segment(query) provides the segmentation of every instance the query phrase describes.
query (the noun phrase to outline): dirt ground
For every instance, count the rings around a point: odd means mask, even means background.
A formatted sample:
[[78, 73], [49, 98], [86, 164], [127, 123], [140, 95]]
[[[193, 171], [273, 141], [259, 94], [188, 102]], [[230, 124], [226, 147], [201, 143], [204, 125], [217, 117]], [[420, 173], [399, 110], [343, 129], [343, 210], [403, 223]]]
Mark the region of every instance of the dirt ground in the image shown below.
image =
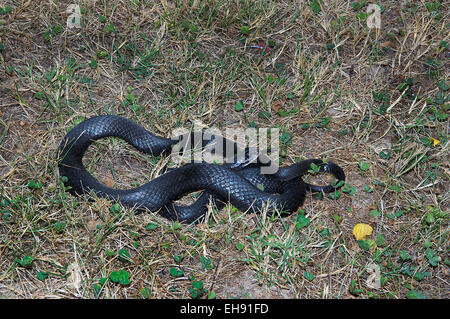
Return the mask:
[[[447, 1], [351, 1], [331, 0], [293, 1], [232, 0], [124, 1], [7, 1], [0, 1], [0, 298], [443, 298], [449, 298], [449, 98], [449, 7]], [[65, 192], [58, 170], [58, 147], [66, 132], [83, 119], [102, 114], [117, 114], [131, 119], [155, 134], [167, 137], [177, 128], [190, 128], [195, 121], [224, 130], [228, 128], [280, 128], [282, 166], [307, 158], [324, 158], [340, 165], [346, 173], [346, 184], [334, 197], [309, 194], [300, 210], [284, 218], [242, 212], [229, 205], [220, 211], [211, 209], [205, 222], [189, 225], [168, 221], [156, 212], [141, 213], [95, 196], [75, 197]], [[156, 178], [166, 160], [151, 158], [118, 139], [106, 138], [89, 147], [84, 164], [101, 181], [110, 187], [130, 188]], [[363, 240], [356, 240], [352, 230], [359, 223], [369, 224], [374, 232]]]

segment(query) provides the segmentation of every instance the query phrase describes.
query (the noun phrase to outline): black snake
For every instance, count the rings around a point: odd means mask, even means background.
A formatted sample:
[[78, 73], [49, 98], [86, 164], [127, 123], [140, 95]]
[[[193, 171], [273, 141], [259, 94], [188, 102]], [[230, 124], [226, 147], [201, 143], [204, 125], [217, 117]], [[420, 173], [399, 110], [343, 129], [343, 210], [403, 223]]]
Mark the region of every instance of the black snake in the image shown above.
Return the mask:
[[[170, 153], [173, 146], [180, 141], [154, 135], [139, 125], [128, 119], [118, 116], [104, 115], [90, 118], [80, 123], [70, 130], [61, 142], [59, 157], [59, 176], [65, 176], [65, 187], [74, 195], [93, 192], [99, 196], [116, 200], [127, 206], [159, 212], [168, 219], [189, 222], [200, 220], [207, 210], [210, 199], [219, 210], [228, 202], [243, 211], [261, 212], [264, 208], [270, 211], [294, 212], [303, 204], [307, 190], [312, 191], [329, 193], [341, 186], [342, 182], [334, 185], [320, 186], [311, 185], [304, 182], [301, 177], [306, 174], [313, 164], [317, 165], [321, 172], [331, 173], [339, 181], [345, 181], [344, 172], [338, 165], [318, 159], [310, 159], [298, 162], [286, 167], [280, 167], [275, 174], [261, 174], [258, 161], [250, 165], [241, 163], [219, 165], [206, 163], [189, 163], [175, 169], [170, 169], [155, 179], [141, 186], [130, 189], [113, 189], [101, 183], [87, 171], [82, 162], [85, 151], [96, 140], [106, 137], [119, 137], [141, 151], [155, 156]], [[204, 191], [196, 202], [188, 206], [179, 206], [172, 203], [183, 195], [200, 190]]]

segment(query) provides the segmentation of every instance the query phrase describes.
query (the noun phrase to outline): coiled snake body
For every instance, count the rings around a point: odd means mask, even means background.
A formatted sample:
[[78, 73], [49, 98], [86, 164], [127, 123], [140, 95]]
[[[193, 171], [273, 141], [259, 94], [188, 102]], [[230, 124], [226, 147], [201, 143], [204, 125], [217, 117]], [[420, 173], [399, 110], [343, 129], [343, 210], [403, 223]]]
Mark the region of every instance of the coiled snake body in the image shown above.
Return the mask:
[[[104, 115], [87, 119], [70, 130], [61, 142], [59, 168], [60, 176], [66, 176], [65, 184], [73, 195], [93, 192], [99, 196], [116, 200], [127, 206], [159, 212], [168, 219], [189, 222], [199, 220], [205, 214], [210, 198], [219, 210], [227, 201], [244, 212], [248, 210], [258, 212], [265, 208], [272, 211], [294, 212], [304, 202], [306, 191], [322, 191], [326, 193], [334, 191], [338, 186], [316, 186], [305, 183], [301, 177], [308, 172], [312, 163], [320, 167], [320, 171], [333, 174], [338, 181], [345, 181], [344, 171], [335, 164], [317, 159], [304, 160], [287, 167], [280, 167], [276, 174], [261, 174], [258, 165], [220, 165], [205, 163], [191, 163], [170, 170], [144, 185], [130, 189], [112, 189], [101, 183], [87, 171], [82, 162], [85, 151], [96, 140], [106, 137], [117, 137], [124, 140], [142, 152], [154, 155], [167, 154], [178, 141], [157, 136], [130, 120], [119, 116]], [[197, 201], [189, 206], [177, 206], [172, 203], [187, 193], [204, 190]]]

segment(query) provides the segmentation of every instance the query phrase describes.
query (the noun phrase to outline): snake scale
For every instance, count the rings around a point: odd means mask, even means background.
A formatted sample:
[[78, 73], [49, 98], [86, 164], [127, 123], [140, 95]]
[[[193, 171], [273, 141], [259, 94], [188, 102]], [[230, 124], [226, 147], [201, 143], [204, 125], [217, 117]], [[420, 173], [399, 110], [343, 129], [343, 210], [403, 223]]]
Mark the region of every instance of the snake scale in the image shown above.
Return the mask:
[[[339, 166], [331, 162], [324, 162], [319, 159], [310, 159], [298, 162], [286, 167], [280, 167], [275, 174], [261, 174], [258, 162], [249, 165], [197, 163], [189, 163], [177, 168], [168, 170], [163, 174], [143, 185], [129, 189], [113, 189], [103, 184], [87, 171], [82, 162], [85, 152], [94, 141], [106, 137], [116, 137], [122, 139], [140, 151], [154, 156], [170, 154], [171, 148], [179, 141], [157, 136], [130, 120], [123, 117], [111, 115], [101, 115], [84, 120], [69, 131], [61, 142], [59, 151], [59, 176], [65, 176], [64, 183], [70, 193], [77, 195], [93, 192], [98, 196], [118, 201], [124, 205], [142, 210], [159, 211], [165, 218], [189, 223], [200, 220], [206, 213], [210, 200], [219, 210], [228, 202], [242, 211], [260, 212], [264, 209], [270, 211], [294, 212], [303, 204], [307, 191], [330, 193], [336, 190], [342, 183], [332, 185], [318, 186], [305, 183], [302, 179], [314, 163], [320, 168], [320, 172], [330, 173], [339, 181], [345, 181], [345, 174]], [[176, 205], [173, 203], [187, 193], [204, 190], [195, 203], [187, 206]]]

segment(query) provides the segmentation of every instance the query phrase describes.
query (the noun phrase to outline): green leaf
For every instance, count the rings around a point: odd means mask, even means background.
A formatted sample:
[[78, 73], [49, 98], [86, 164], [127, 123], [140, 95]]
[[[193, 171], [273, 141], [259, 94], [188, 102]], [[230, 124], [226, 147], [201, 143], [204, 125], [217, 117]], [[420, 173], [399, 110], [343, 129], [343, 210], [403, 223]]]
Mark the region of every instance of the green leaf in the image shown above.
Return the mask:
[[132, 262], [131, 257], [127, 249], [123, 248], [124, 249], [120, 249], [118, 253], [119, 257], [122, 261], [127, 261]]
[[322, 229], [320, 232], [319, 230], [319, 234], [323, 237], [327, 237], [330, 236], [330, 230], [327, 228]]
[[432, 212], [427, 212], [426, 215], [426, 223], [428, 224], [432, 224], [436, 221], [435, 220], [434, 216]]
[[11, 210], [6, 209], [2, 209], [1, 211], [0, 209], [0, 214], [2, 219], [6, 221], [10, 221], [13, 213]]
[[100, 296], [102, 285], [97, 283], [93, 285], [93, 288], [95, 297], [99, 298], [98, 297]]
[[353, 10], [357, 11], [358, 10], [362, 8], [366, 4], [366, 0], [364, 0], [360, 2], [354, 2], [352, 5]]
[[321, 4], [320, 6], [321, 1], [317, 0], [313, 0], [311, 1], [310, 2], [310, 6], [311, 10], [314, 14], [318, 14], [321, 10]]
[[306, 270], [304, 273], [304, 278], [310, 281], [312, 281], [314, 278], [315, 277], [314, 274], [310, 273], [309, 274]]
[[374, 241], [370, 239], [365, 239], [367, 240], [358, 240], [358, 244], [360, 248], [366, 251], [368, 250], [375, 245], [375, 241]]
[[361, 171], [367, 171], [369, 168], [369, 163], [361, 161], [359, 161], [358, 164]]
[[402, 250], [400, 252], [400, 257], [402, 261], [405, 261], [413, 259], [411, 258], [413, 257], [409, 255], [406, 251]]
[[62, 26], [58, 25], [57, 25], [53, 27], [52, 30], [53, 34], [58, 35], [56, 34], [60, 34], [63, 30]]
[[28, 187], [31, 189], [41, 189], [43, 186], [42, 182], [39, 181], [35, 182], [34, 180], [30, 180], [28, 184]]
[[98, 61], [94, 59], [90, 62], [90, 65], [89, 63], [90, 67], [94, 69], [97, 68], [98, 65]]
[[191, 287], [190, 290], [191, 296], [194, 300], [195, 299], [201, 296], [202, 293], [203, 292], [197, 289], [195, 289]]
[[438, 86], [441, 90], [446, 91], [449, 89], [449, 85], [446, 84], [445, 79], [443, 79], [439, 81]]
[[435, 255], [435, 252], [430, 248], [428, 248], [425, 253], [425, 255], [427, 258], [430, 265], [434, 267], [437, 266], [438, 262], [442, 260], [441, 259], [439, 256]]
[[[201, 281], [195, 281], [193, 275], [191, 279], [192, 280], [192, 286], [189, 290], [192, 298], [198, 298], [202, 296], [203, 294], [207, 292], [206, 289], [203, 288], [203, 282]], [[214, 296], [215, 298], [215, 294], [211, 296]]]
[[211, 264], [211, 260], [210, 259], [205, 257], [206, 256], [202, 256], [200, 259], [200, 261], [202, 264], [202, 269], [211, 269], [213, 268]]
[[158, 228], [158, 224], [156, 223], [148, 223], [146, 226], [146, 230], [153, 230], [157, 228]]
[[33, 259], [32, 257], [28, 255], [24, 255], [21, 259], [16, 259], [16, 262], [22, 266], [23, 267], [30, 267], [32, 265]]
[[41, 271], [37, 273], [37, 275], [38, 279], [42, 281], [46, 279], [47, 277], [48, 279], [49, 273], [47, 272]]
[[295, 229], [299, 230], [309, 225], [310, 221], [310, 219], [302, 215], [298, 215], [296, 221]]
[[391, 155], [391, 151], [390, 150], [386, 152], [382, 151], [380, 151], [379, 156], [383, 159], [387, 160], [389, 159]]
[[337, 214], [333, 214], [332, 216], [334, 220], [334, 221], [336, 224], [340, 224], [342, 222], [343, 218], [343, 217]]
[[430, 248], [428, 248], [425, 253], [425, 256], [429, 259], [433, 258], [434, 256], [434, 251]]
[[269, 119], [271, 117], [271, 113], [267, 111], [262, 111], [258, 112], [258, 117], [262, 119]]
[[106, 51], [102, 50], [97, 50], [96, 53], [97, 58], [102, 59], [100, 58], [104, 58], [109, 54]]
[[40, 91], [39, 91], [35, 93], [34, 96], [35, 98], [39, 100], [43, 100], [45, 98], [46, 94], [44, 92]]
[[193, 281], [192, 283], [192, 287], [196, 289], [202, 289], [203, 287], [203, 282], [201, 281]]
[[361, 289], [356, 289], [356, 281], [353, 279], [352, 278], [349, 288], [349, 292], [354, 295], [358, 295], [364, 291]]
[[243, 110], [244, 106], [243, 102], [241, 101], [240, 101], [236, 103], [235, 107], [235, 111], [237, 111], [238, 112]]
[[109, 277], [111, 281], [115, 282], [119, 282], [119, 273], [118, 271], [115, 271], [111, 272], [111, 273]]
[[369, 15], [368, 13], [364, 12], [359, 12], [356, 16], [358, 20], [365, 21]]
[[270, 84], [272, 84], [275, 80], [275, 78], [271, 75], [270, 74], [266, 77], [266, 81]]
[[113, 257], [115, 256], [115, 252], [112, 250], [106, 249], [105, 252], [106, 256], [109, 257]]
[[282, 109], [279, 109], [277, 113], [281, 116], [284, 117], [290, 116], [290, 113]]
[[116, 283], [118, 283], [122, 285], [128, 285], [130, 282], [130, 274], [126, 271], [122, 269], [120, 270], [111, 272], [110, 277], [109, 275], [110, 280]]
[[386, 241], [383, 235], [382, 234], [378, 234], [376, 239], [375, 242], [377, 246], [381, 247], [385, 246], [386, 242]]
[[[351, 187], [350, 185], [346, 184], [345, 184], [342, 189], [342, 192], [347, 193], [351, 196], [356, 193], [356, 187]], [[338, 184], [342, 182], [343, 184], [344, 182], [340, 180]], [[336, 187], [340, 186], [341, 185], [336, 185]]]
[[[331, 183], [335, 188], [339, 188], [343, 186], [346, 183], [343, 180], [341, 180], [337, 181], [333, 179], [332, 183]], [[347, 189], [349, 186], [346, 184]]]
[[320, 171], [320, 166], [313, 163], [310, 164], [310, 170], [309, 168], [308, 172], [313, 174], [321, 172]]
[[292, 144], [292, 134], [288, 132], [284, 129], [280, 137], [280, 142], [284, 145], [282, 146], [287, 146]]
[[310, 124], [306, 123], [304, 123], [301, 125], [301, 129], [305, 130], [309, 128], [310, 128]]
[[377, 210], [371, 210], [369, 213], [369, 215], [375, 218], [380, 216], [382, 214]]
[[171, 268], [170, 268], [169, 272], [171, 276], [176, 277], [180, 277], [184, 275], [184, 271], [182, 270], [178, 270], [177, 268], [173, 267]]
[[245, 35], [248, 35], [249, 33], [249, 28], [246, 26], [242, 26], [241, 29], [241, 33]]
[[242, 243], [236, 243], [235, 246], [237, 250], [242, 251], [244, 248], [244, 244]]
[[130, 93], [126, 95], [126, 101], [129, 103], [134, 103], [136, 101], [136, 97], [131, 93]]
[[120, 213], [121, 209], [120, 204], [118, 203], [116, 203], [109, 208], [109, 209], [111, 213], [116, 214]]
[[338, 190], [335, 190], [334, 192], [327, 194], [327, 196], [328, 198], [336, 200], [340, 198], [341, 194], [342, 193]]
[[432, 247], [433, 243], [427, 240], [424, 244], [425, 249], [426, 248], [428, 248]]
[[114, 23], [111, 23], [107, 24], [104, 28], [104, 30], [106, 33], [115, 32], [115, 28], [113, 24]]
[[180, 263], [181, 263], [184, 258], [184, 256], [180, 255], [174, 255], [173, 258], [175, 262], [179, 264]]
[[330, 122], [330, 118], [328, 117], [324, 118], [321, 118], [321, 121], [320, 122], [315, 124], [315, 126], [319, 128], [324, 127]]
[[431, 12], [439, 10], [441, 6], [441, 3], [438, 1], [429, 1], [431, 2], [427, 2], [424, 4], [428, 11]]
[[147, 299], [151, 298], [152, 294], [150, 288], [147, 287], [140, 290], [140, 297], [143, 299]]
[[394, 218], [400, 217], [403, 213], [404, 212], [400, 209], [399, 209], [393, 214], [386, 214], [386, 217], [393, 219]]
[[448, 258], [447, 257], [444, 261], [444, 263], [448, 266], [450, 266], [450, 259]]
[[215, 299], [216, 297], [216, 293], [211, 291], [208, 291], [208, 299]]
[[406, 298], [409, 299], [426, 299], [428, 298], [427, 295], [421, 292], [415, 290], [411, 290], [406, 294]]
[[424, 279], [423, 278], [425, 277], [425, 274], [422, 272], [416, 272], [413, 276], [413, 277], [416, 281], [420, 281]]
[[182, 228], [181, 222], [180, 224], [178, 221], [175, 221], [172, 225], [173, 230], [177, 230], [181, 228]]
[[55, 224], [54, 228], [55, 232], [59, 234], [63, 232], [66, 226], [66, 223], [61, 221], [59, 221]]

